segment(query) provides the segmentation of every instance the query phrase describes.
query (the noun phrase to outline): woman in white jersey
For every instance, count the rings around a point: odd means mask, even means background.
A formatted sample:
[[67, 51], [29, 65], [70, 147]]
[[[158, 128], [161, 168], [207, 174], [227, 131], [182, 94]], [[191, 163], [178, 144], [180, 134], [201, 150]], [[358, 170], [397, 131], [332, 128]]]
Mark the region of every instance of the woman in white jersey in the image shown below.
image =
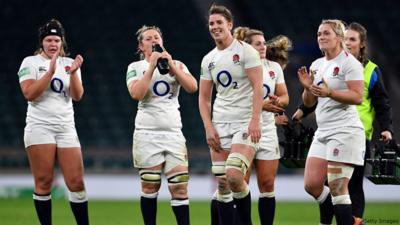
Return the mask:
[[[156, 224], [157, 198], [161, 182], [161, 172], [165, 173], [172, 198], [171, 203], [178, 225], [189, 225], [189, 203], [187, 191], [188, 176], [188, 163], [186, 141], [181, 131], [182, 126], [179, 108], [178, 98], [181, 85], [189, 93], [197, 92], [197, 82], [182, 62], [173, 59], [168, 52], [153, 52], [153, 47], [157, 44], [163, 47], [162, 31], [156, 26], [144, 26], [137, 31], [138, 51], [141, 55], [142, 60], [131, 63], [128, 67], [126, 79], [128, 90], [133, 99], [139, 101], [135, 122], [135, 130], [133, 136], [133, 154], [134, 166], [139, 169], [142, 189], [141, 202], [141, 209], [145, 225], [151, 225]], [[169, 67], [169, 73], [162, 75], [156, 66], [159, 59], [166, 59]]]
[[[361, 104], [363, 93], [363, 68], [360, 62], [352, 55], [345, 51], [344, 38], [345, 27], [340, 20], [322, 20], [317, 33], [319, 46], [324, 56], [314, 61], [310, 67], [310, 75], [304, 67], [300, 68], [298, 72], [299, 79], [304, 88], [303, 100], [306, 107], [312, 107], [317, 101], [316, 118], [318, 127], [309, 151], [305, 168], [305, 190], [323, 205], [329, 194], [331, 195], [336, 219], [338, 225], [353, 225], [351, 202], [348, 190], [348, 184], [353, 172], [355, 165], [362, 165], [365, 151], [365, 138], [364, 129], [357, 112], [355, 105]], [[329, 188], [323, 185], [327, 178]]]
[[28, 103], [24, 141], [34, 179], [35, 186], [33, 196], [35, 207], [41, 225], [51, 224], [51, 188], [54, 176], [54, 167], [57, 160], [69, 191], [69, 201], [78, 225], [89, 224], [88, 220], [87, 199], [83, 178], [83, 166], [81, 148], [75, 127], [73, 106], [72, 101], [78, 101], [82, 98], [84, 90], [82, 85], [80, 68], [83, 62], [82, 56], [78, 55], [73, 59], [66, 57], [66, 44], [64, 29], [59, 21], [52, 19], [39, 29], [39, 47], [33, 56], [26, 57], [23, 61], [18, 72], [21, 90]]
[[274, 220], [275, 204], [274, 183], [279, 163], [280, 153], [278, 139], [275, 122], [275, 113], [282, 113], [289, 102], [289, 98], [282, 69], [279, 63], [266, 59], [266, 53], [267, 47], [263, 32], [258, 30], [252, 29], [245, 27], [237, 27], [234, 32], [234, 37], [252, 45], [259, 53], [263, 64], [263, 77], [264, 97], [262, 117], [263, 122], [262, 131], [262, 137], [260, 141], [260, 146], [253, 161], [257, 176], [257, 181], [260, 193], [258, 204], [259, 217], [262, 225], [272, 225]]
[[[233, 20], [232, 15], [226, 7], [213, 4], [209, 10], [209, 16], [208, 25], [210, 34], [217, 46], [203, 58], [201, 66], [201, 77], [199, 99], [199, 107], [206, 133], [207, 142], [210, 147], [213, 174], [218, 178], [218, 192], [217, 196], [220, 219], [222, 225], [234, 223], [233, 211], [234, 199], [237, 213], [237, 218], [243, 225], [251, 224], [251, 199], [249, 189], [244, 177], [249, 166], [255, 155], [261, 135], [261, 113], [263, 92], [262, 79], [262, 69], [260, 57], [256, 50], [248, 44], [234, 39], [231, 33], [233, 26]], [[217, 91], [213, 107], [213, 114], [211, 117], [211, 99], [214, 83]]]

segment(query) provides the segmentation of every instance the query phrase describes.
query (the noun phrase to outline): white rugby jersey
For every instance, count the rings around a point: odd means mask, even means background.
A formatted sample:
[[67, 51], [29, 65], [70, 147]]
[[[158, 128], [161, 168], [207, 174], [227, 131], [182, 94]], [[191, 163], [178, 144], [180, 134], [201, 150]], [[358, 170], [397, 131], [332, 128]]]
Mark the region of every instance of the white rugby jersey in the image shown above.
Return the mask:
[[[56, 64], [56, 70], [51, 80], [49, 85], [41, 96], [32, 101], [28, 101], [28, 105], [26, 123], [29, 124], [55, 124], [59, 125], [70, 124], [74, 125], [74, 114], [72, 100], [70, 93], [70, 77], [69, 70], [74, 60], [67, 57], [58, 57]], [[50, 65], [50, 59], [47, 59], [39, 54], [38, 55], [26, 57], [21, 64], [18, 74], [20, 83], [28, 79], [38, 80], [43, 77], [48, 70]], [[81, 79], [81, 72], [79, 68], [76, 75]]]
[[213, 122], [247, 122], [251, 119], [252, 113], [252, 100], [253, 92], [251, 84], [245, 72], [245, 69], [256, 67], [261, 65], [260, 57], [257, 51], [249, 44], [234, 39], [234, 40], [230, 46], [223, 50], [219, 50], [215, 48], [211, 51], [203, 58], [201, 66], [201, 79], [209, 80], [213, 80], [216, 87], [217, 95], [213, 107]]
[[[268, 99], [270, 94], [275, 94], [275, 88], [277, 84], [280, 84], [285, 83], [283, 71], [279, 63], [265, 59], [262, 60], [263, 66], [263, 84], [264, 94], [263, 99], [266, 100]], [[270, 124], [276, 125], [275, 124], [275, 122], [274, 113], [263, 110], [262, 113], [263, 123], [263, 127], [266, 126], [270, 126]]]
[[[180, 85], [175, 76], [171, 76], [170, 74], [161, 75], [156, 67], [153, 73], [152, 79], [148, 88], [148, 90], [143, 99], [139, 101], [135, 122], [135, 132], [142, 132], [151, 131], [152, 133], [181, 132], [182, 126], [178, 98], [180, 89]], [[144, 75], [149, 66], [149, 62], [142, 60], [131, 63], [128, 67], [126, 79], [128, 89], [130, 84], [133, 80], [137, 80]], [[185, 65], [182, 62], [176, 61], [174, 62], [186, 73], [190, 73]]]
[[[359, 80], [363, 81], [363, 67], [359, 61], [352, 55], [343, 50], [335, 59], [328, 60], [324, 57], [315, 60], [310, 67], [311, 74], [313, 72], [315, 77], [314, 84], [318, 85], [322, 85], [322, 77], [327, 83], [329, 88], [333, 90], [342, 91], [348, 90], [346, 81], [355, 80]], [[318, 97], [318, 104], [316, 110], [316, 117], [318, 129], [324, 130], [347, 126], [364, 128], [359, 118], [355, 105], [350, 105], [338, 102], [328, 97], [324, 98]]]

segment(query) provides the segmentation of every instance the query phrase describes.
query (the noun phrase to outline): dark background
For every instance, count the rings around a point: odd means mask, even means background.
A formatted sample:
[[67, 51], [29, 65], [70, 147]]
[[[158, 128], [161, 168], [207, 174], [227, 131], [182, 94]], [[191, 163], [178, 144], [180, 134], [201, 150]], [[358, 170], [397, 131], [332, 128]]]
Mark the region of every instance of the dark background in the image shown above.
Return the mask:
[[[80, 53], [85, 59], [82, 69], [82, 74], [85, 91], [84, 97], [79, 103], [75, 103], [75, 113], [76, 127], [81, 141], [86, 169], [95, 172], [125, 171], [131, 169], [131, 146], [137, 102], [131, 99], [127, 90], [125, 80], [127, 65], [139, 59], [136, 53], [137, 45], [135, 33], [142, 25], [157, 25], [163, 32], [165, 47], [174, 58], [183, 61], [198, 81], [202, 57], [213, 48], [214, 44], [208, 32], [207, 21], [207, 10], [213, 1], [188, 0], [164, 1], [160, 0], [142, 1], [112, 0], [84, 1], [73, 0], [67, 1], [37, 1], [3, 0], [0, 5], [0, 171], [14, 171], [29, 168], [23, 145], [23, 133], [27, 104], [20, 91], [17, 72], [24, 57], [32, 55], [37, 46], [38, 28], [52, 18], [59, 19], [64, 25], [71, 58]], [[291, 101], [286, 113], [291, 116], [300, 101], [302, 89], [297, 79], [296, 69], [303, 65], [309, 66], [314, 59], [321, 56], [316, 39], [316, 33], [321, 20], [336, 18], [349, 22], [357, 21], [367, 27], [370, 46], [371, 59], [380, 66], [390, 96], [393, 109], [393, 121], [395, 128], [395, 137], [399, 140], [400, 109], [398, 104], [400, 96], [399, 91], [400, 84], [398, 76], [400, 60], [399, 52], [400, 48], [399, 36], [400, 32], [400, 3], [396, 1], [342, 1], [325, 1], [305, 0], [301, 1], [281, 0], [252, 0], [250, 1], [217, 1], [231, 8], [235, 18], [235, 27], [240, 25], [263, 30], [267, 40], [279, 34], [287, 35], [294, 42], [294, 48], [290, 54], [290, 63], [285, 71], [285, 76]], [[182, 89], [180, 99], [183, 131], [186, 136], [192, 172], [208, 173], [210, 164], [208, 150], [204, 136], [204, 131], [197, 105], [197, 94], [188, 95]]]

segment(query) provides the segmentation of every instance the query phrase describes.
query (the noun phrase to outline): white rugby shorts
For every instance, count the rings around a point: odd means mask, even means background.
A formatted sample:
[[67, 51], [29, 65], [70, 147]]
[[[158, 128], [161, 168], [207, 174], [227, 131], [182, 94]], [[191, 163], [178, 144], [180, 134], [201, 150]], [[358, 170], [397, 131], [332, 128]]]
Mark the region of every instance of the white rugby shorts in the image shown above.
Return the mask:
[[56, 144], [58, 148], [66, 148], [81, 147], [79, 139], [74, 125], [37, 125], [27, 124], [24, 130], [24, 139], [25, 149], [32, 145], [49, 144]]
[[365, 143], [365, 133], [362, 128], [354, 127], [342, 127], [329, 130], [317, 130], [315, 134], [307, 157], [315, 157], [325, 159], [329, 161], [347, 163], [357, 165], [364, 165]]

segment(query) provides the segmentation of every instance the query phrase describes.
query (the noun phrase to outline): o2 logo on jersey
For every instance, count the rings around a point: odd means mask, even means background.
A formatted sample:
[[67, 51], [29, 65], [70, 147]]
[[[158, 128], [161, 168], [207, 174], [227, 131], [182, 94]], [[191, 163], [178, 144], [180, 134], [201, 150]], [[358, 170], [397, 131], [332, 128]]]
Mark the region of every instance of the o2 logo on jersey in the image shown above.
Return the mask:
[[160, 81], [156, 81], [153, 86], [153, 93], [158, 96], [162, 97], [168, 95], [166, 94], [170, 94], [169, 99], [171, 99], [173, 94], [174, 93], [169, 93], [171, 89], [170, 85], [165, 81], [161, 80]]
[[222, 71], [220, 71], [217, 75], [217, 80], [220, 85], [226, 88], [227, 87], [229, 87], [232, 83], [233, 85], [233, 89], [238, 89], [238, 83], [236, 81], [232, 81], [232, 77], [230, 73], [228, 71], [224, 70]]
[[64, 84], [63, 83], [61, 79], [57, 78], [53, 78], [50, 83], [50, 86], [51, 90], [57, 93], [61, 93], [63, 89]]
[[62, 80], [58, 78], [53, 78], [50, 82], [50, 88], [52, 91], [60, 94], [63, 93], [64, 97], [67, 97], [66, 92], [62, 89], [64, 88], [64, 84]]
[[269, 95], [271, 91], [270, 87], [266, 84], [263, 84], [264, 95], [263, 99], [266, 99]]

